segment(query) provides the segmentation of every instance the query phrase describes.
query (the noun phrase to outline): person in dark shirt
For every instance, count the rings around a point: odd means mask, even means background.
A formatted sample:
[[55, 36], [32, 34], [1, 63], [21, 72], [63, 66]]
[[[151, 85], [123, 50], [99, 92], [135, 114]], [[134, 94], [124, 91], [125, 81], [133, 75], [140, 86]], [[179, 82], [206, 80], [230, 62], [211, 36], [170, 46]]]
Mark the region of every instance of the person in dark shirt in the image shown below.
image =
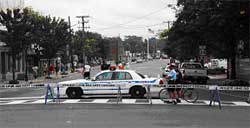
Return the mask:
[[110, 66], [110, 65], [105, 62], [107, 61], [103, 61], [103, 63], [101, 65], [101, 70], [108, 70]]

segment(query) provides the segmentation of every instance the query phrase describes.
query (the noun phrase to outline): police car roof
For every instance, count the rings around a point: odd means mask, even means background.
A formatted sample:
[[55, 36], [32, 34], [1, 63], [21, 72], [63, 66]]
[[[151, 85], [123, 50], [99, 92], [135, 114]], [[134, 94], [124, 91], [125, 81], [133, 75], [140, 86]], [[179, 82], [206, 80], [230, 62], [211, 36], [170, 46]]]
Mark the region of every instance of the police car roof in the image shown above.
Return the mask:
[[125, 69], [121, 70], [119, 69], [111, 70], [107, 69], [109, 70], [104, 70], [100, 72], [113, 72], [117, 71], [122, 72], [137, 72], [134, 70], [129, 70]]

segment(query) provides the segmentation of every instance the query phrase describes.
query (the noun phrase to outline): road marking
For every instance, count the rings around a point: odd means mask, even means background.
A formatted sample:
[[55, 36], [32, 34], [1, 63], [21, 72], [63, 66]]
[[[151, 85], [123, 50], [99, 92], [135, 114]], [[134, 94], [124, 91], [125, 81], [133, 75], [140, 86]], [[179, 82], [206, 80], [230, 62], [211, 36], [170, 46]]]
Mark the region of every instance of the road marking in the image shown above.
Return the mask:
[[186, 105], [193, 105], [195, 103], [190, 103], [184, 100], [182, 100], [180, 101], [182, 102], [177, 104]]
[[95, 99], [95, 100], [90, 103], [107, 103], [109, 99]]
[[[34, 102], [31, 103], [38, 104], [45, 103], [45, 102], [44, 98], [43, 100], [38, 100]], [[48, 99], [47, 102], [51, 102], [52, 100], [53, 99]]]
[[[85, 98], [83, 102], [83, 99], [68, 99], [64, 100], [61, 102], [51, 102], [53, 101], [52, 99], [48, 99], [47, 101], [48, 105], [50, 103], [68, 104], [67, 103], [90, 103], [109, 104], [116, 104], [116, 99], [86, 99]], [[0, 101], [0, 105], [8, 105], [27, 104], [44, 104], [45, 102], [45, 100], [44, 99], [40, 99], [34, 100], [35, 99], [26, 100], [22, 100], [16, 99], [18, 100], [12, 100]], [[122, 99], [122, 101], [118, 103], [123, 104], [135, 104], [139, 105], [140, 104], [149, 104], [149, 102], [145, 99]], [[250, 105], [250, 104], [246, 102], [234, 101], [225, 101], [227, 102], [222, 102], [222, 106], [232, 106], [249, 107]], [[198, 102], [194, 103], [190, 103], [183, 100], [181, 100], [181, 103], [176, 104], [179, 105], [188, 105], [199, 106], [204, 105], [202, 106], [209, 105], [210, 101], [204, 100], [199, 100]], [[165, 103], [159, 99], [152, 99], [152, 104], [157, 105], [167, 105], [167, 103]], [[212, 105], [214, 105], [218, 106], [218, 105], [217, 101], [216, 103], [212, 103]], [[112, 100], [112, 102], [108, 102], [111, 101]]]
[[30, 100], [16, 100], [11, 102], [5, 103], [9, 105], [12, 104], [21, 104]]
[[153, 99], [152, 102], [152, 104], [165, 104], [162, 100], [158, 99]]
[[36, 97], [16, 97], [4, 98], [0, 98], [0, 100], [23, 100], [28, 99], [26, 100], [33, 99], [40, 99], [45, 97], [43, 96], [40, 96]]
[[135, 104], [136, 100], [137, 99], [122, 99], [122, 103], [125, 104]]
[[237, 106], [250, 106], [250, 104], [245, 102], [231, 102], [233, 103]]
[[69, 99], [71, 100], [67, 100], [61, 103], [77, 103], [81, 100], [79, 99]]

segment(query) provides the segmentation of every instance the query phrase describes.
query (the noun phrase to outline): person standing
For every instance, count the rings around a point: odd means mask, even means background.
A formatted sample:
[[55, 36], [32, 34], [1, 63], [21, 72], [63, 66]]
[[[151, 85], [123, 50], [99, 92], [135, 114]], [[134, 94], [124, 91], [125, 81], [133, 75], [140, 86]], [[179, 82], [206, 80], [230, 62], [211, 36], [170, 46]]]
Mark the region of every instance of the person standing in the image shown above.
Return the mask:
[[108, 70], [110, 65], [107, 64], [105, 60], [104, 60], [101, 66], [101, 70]]
[[[177, 79], [176, 75], [177, 75], [175, 70], [175, 66], [174, 65], [170, 65], [170, 67], [169, 65], [170, 71], [166, 77], [166, 79], [170, 80], [168, 82], [168, 84], [176, 84], [176, 77]], [[168, 91], [170, 95], [171, 100], [168, 102], [173, 103], [177, 103], [176, 98], [176, 93], [175, 88], [168, 88]]]
[[91, 69], [90, 65], [86, 64], [84, 67], [84, 79], [90, 79], [90, 73]]
[[55, 68], [56, 74], [56, 78], [58, 78], [58, 74], [60, 69], [59, 66], [59, 65], [56, 61], [56, 67]]

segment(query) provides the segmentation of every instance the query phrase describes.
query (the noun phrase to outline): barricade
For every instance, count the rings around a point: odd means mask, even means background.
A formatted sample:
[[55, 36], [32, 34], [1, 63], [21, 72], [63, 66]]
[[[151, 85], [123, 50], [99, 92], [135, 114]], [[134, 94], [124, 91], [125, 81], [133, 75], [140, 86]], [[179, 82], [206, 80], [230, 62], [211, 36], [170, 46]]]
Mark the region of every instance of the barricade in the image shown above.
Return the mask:
[[[60, 92], [59, 88], [60, 88], [58, 84], [57, 84], [47, 83], [49, 84], [45, 84], [46, 91], [45, 98], [45, 104], [49, 103], [47, 101], [48, 99], [52, 99], [53, 103], [54, 102], [60, 103]], [[56, 98], [55, 96], [54, 89], [52, 88], [56, 87], [57, 93]]]
[[212, 106], [212, 103], [216, 104], [214, 103], [217, 102], [218, 102], [219, 108], [222, 109], [221, 105], [221, 101], [218, 89], [218, 86], [210, 86], [209, 88], [210, 92], [210, 96], [208, 97], [210, 97], [210, 101], [209, 106]]

